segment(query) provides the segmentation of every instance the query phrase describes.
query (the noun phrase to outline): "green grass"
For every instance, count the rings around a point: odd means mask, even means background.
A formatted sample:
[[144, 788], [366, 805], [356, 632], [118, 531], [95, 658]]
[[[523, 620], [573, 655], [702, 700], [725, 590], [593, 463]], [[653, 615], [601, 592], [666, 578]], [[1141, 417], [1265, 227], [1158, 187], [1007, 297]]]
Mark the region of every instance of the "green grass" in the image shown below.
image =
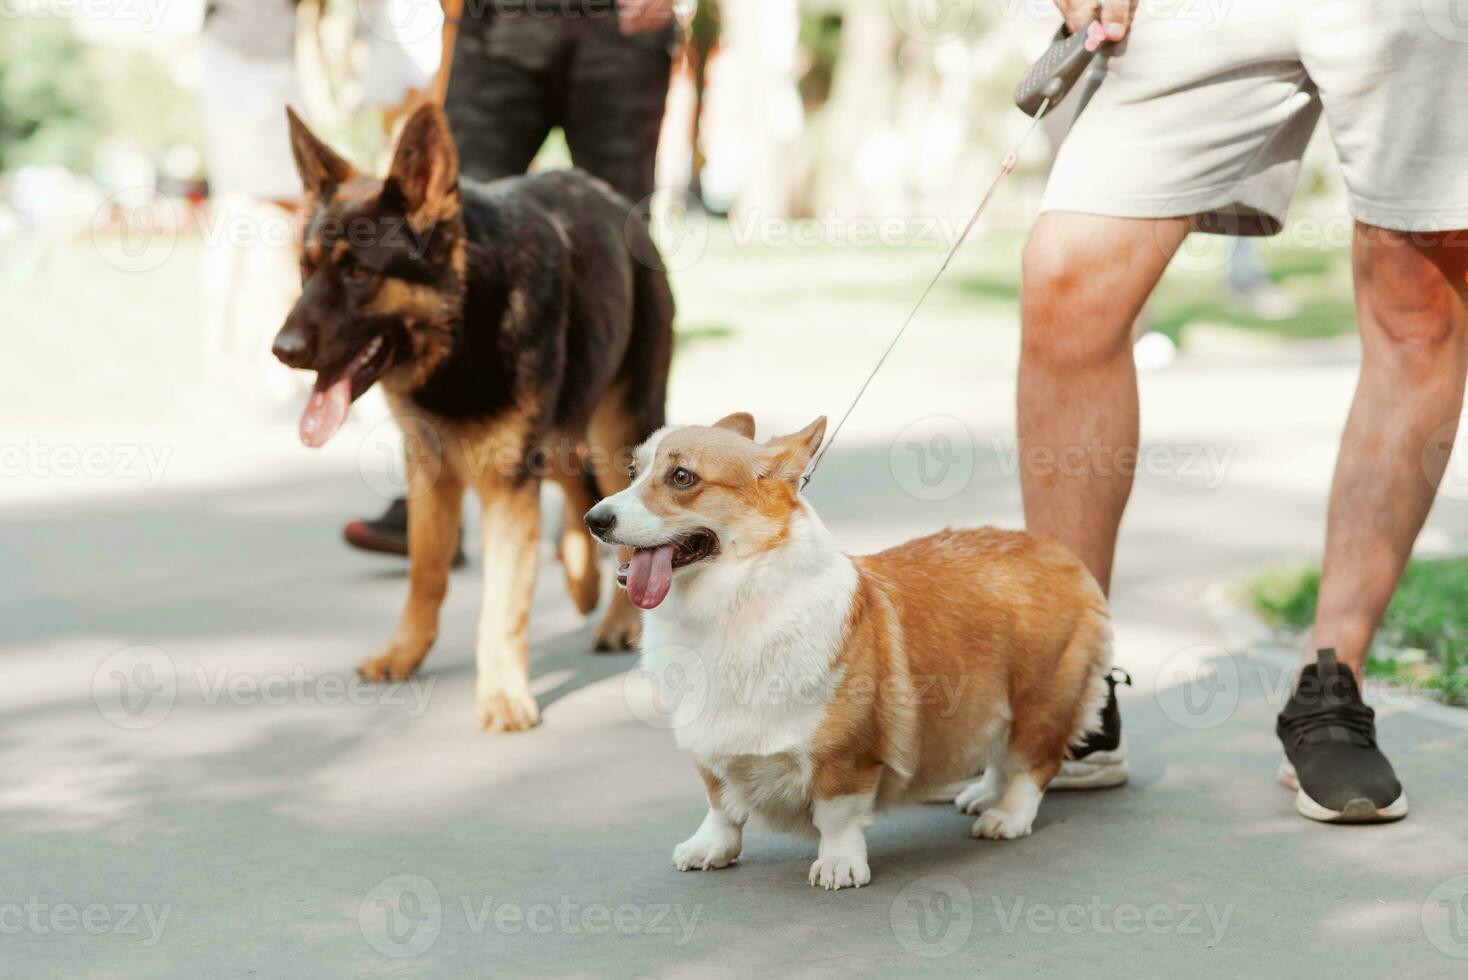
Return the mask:
[[[1437, 691], [1450, 703], [1468, 705], [1468, 582], [1468, 558], [1411, 561], [1384, 615], [1374, 653], [1394, 652], [1389, 656], [1372, 656], [1367, 663], [1367, 674], [1415, 681]], [[1295, 565], [1266, 569], [1247, 584], [1246, 594], [1251, 606], [1275, 628], [1306, 630], [1313, 624], [1318, 598], [1321, 574], [1317, 566]]]

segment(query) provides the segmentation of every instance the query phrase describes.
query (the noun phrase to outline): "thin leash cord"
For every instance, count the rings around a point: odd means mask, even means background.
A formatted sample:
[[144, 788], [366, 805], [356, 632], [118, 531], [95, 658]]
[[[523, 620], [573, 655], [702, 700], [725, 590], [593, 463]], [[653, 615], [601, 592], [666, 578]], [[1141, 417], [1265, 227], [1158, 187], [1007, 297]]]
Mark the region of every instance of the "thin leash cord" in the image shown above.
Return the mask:
[[1005, 158], [998, 173], [990, 185], [939, 268], [919, 297], [905, 320], [864, 381], [829, 437], [817, 453], [802, 477], [801, 490], [805, 489], [824, 456], [834, 442], [870, 385], [915, 318], [986, 209], [992, 197], [1005, 176], [1009, 174], [1017, 163], [1019, 154], [1051, 105], [1051, 100], [1047, 98], [1043, 101], [1026, 129], [1014, 147]]

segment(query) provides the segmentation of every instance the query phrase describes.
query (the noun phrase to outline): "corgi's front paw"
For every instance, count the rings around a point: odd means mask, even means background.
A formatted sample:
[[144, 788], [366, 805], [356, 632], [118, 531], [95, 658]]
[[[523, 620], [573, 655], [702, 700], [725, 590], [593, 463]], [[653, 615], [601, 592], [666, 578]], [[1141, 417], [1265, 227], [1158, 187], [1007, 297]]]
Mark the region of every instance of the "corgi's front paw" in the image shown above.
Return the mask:
[[991, 808], [984, 811], [972, 828], [972, 836], [994, 840], [1019, 838], [1031, 834], [1033, 825], [1033, 815], [1016, 815], [997, 808]]
[[860, 887], [869, 883], [871, 879], [871, 874], [865, 853], [847, 853], [837, 852], [820, 857], [812, 864], [809, 874], [809, 884], [828, 890], [838, 890], [842, 888]]
[[726, 867], [737, 859], [742, 849], [742, 835], [738, 829], [722, 830], [702, 826], [693, 837], [677, 845], [673, 854], [673, 862], [679, 871], [716, 869]]

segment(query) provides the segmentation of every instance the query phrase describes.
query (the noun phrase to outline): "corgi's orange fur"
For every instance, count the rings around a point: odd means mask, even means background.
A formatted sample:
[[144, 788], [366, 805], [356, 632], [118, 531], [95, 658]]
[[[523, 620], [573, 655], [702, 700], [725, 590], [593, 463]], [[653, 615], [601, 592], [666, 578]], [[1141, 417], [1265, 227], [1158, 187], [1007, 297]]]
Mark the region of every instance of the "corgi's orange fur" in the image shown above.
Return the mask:
[[604, 541], [635, 550], [622, 574], [630, 596], [644, 611], [643, 667], [674, 696], [671, 721], [678, 743], [691, 751], [707, 789], [709, 811], [698, 831], [673, 852], [680, 870], [724, 867], [740, 854], [745, 820], [755, 814], [784, 829], [819, 835], [819, 851], [808, 880], [827, 889], [861, 885], [871, 880], [864, 833], [878, 807], [915, 801], [982, 768], [985, 778], [960, 797], [960, 808], [979, 813], [973, 835], [1002, 840], [1029, 834], [1043, 793], [1072, 746], [1097, 726], [1111, 657], [1111, 629], [1103, 593], [1078, 559], [1057, 543], [1021, 532], [992, 529], [948, 530], [865, 557], [843, 555], [799, 492], [800, 479], [825, 434], [824, 418], [793, 435], [756, 443], [752, 417], [739, 413], [708, 427], [663, 428], [636, 451], [632, 485], [591, 509], [587, 523]]

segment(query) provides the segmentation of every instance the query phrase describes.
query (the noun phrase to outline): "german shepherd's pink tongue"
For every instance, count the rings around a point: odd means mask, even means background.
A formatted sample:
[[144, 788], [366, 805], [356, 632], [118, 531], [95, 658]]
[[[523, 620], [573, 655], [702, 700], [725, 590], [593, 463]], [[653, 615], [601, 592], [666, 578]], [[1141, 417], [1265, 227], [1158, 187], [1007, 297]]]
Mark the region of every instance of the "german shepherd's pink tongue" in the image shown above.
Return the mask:
[[302, 442], [310, 448], [320, 448], [339, 430], [346, 420], [352, 399], [352, 374], [348, 371], [340, 378], [323, 389], [318, 378], [317, 386], [312, 391], [299, 423], [299, 435]]
[[653, 609], [665, 599], [671, 587], [674, 549], [673, 545], [665, 545], [654, 549], [638, 549], [634, 551], [628, 567], [626, 586], [629, 599], [636, 606], [645, 610]]

